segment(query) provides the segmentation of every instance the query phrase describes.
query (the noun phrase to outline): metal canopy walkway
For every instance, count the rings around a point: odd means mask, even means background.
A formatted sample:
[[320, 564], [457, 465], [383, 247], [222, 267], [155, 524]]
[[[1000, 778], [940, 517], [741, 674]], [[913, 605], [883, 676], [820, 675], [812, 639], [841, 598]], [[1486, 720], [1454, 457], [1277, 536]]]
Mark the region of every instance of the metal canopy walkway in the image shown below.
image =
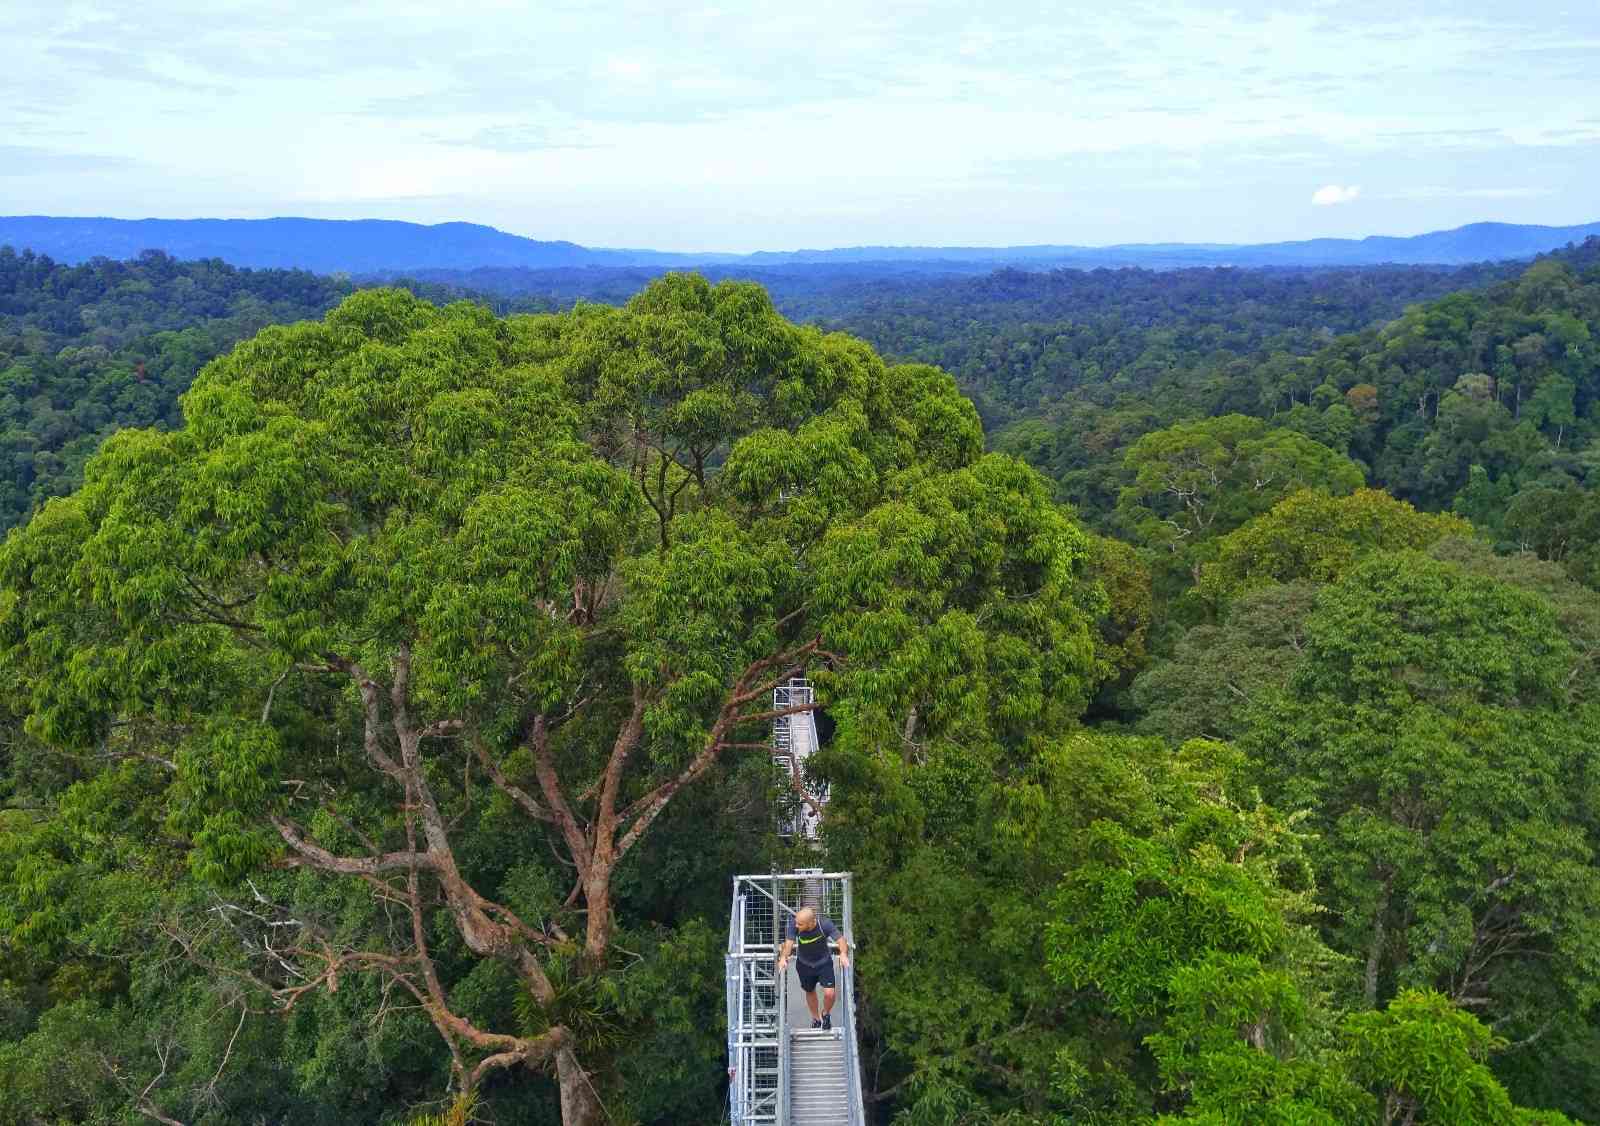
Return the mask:
[[[793, 966], [779, 980], [775, 960], [789, 920], [804, 906], [832, 919], [855, 951], [851, 875], [804, 868], [792, 873], [736, 876], [734, 880], [726, 970], [731, 1123], [735, 1126], [866, 1126], [856, 1039], [853, 970], [836, 967], [837, 992], [830, 1031], [815, 1030]], [[795, 813], [779, 826], [784, 835], [814, 842], [828, 793], [805, 777], [805, 761], [819, 746], [813, 712], [780, 716], [774, 721], [773, 756], [776, 766], [806, 792]], [[812, 689], [807, 681], [795, 680], [774, 690], [774, 711], [813, 702]]]
[[853, 918], [850, 874], [801, 869], [792, 873], [735, 876], [726, 966], [731, 1120], [737, 1126], [865, 1126], [854, 1016], [853, 971], [841, 968], [836, 970], [837, 992], [830, 1031], [814, 1030], [793, 966], [778, 980], [775, 961], [787, 920], [805, 905], [833, 919], [853, 947]]

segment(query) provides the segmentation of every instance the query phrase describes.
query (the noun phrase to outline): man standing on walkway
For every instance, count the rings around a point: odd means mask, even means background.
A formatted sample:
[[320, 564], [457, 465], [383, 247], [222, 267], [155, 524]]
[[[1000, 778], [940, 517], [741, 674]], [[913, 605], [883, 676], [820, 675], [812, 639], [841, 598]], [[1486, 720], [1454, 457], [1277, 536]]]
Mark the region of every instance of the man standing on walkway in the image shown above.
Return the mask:
[[[840, 968], [849, 969], [848, 943], [829, 918], [818, 915], [811, 907], [803, 907], [787, 923], [786, 935], [778, 957], [777, 968], [780, 978], [785, 971], [789, 958], [798, 949], [795, 967], [813, 1019], [812, 1029], [831, 1030], [831, 1010], [836, 1000], [836, 986], [833, 962], [833, 943], [837, 942]], [[815, 991], [819, 982], [825, 987], [820, 1009]]]

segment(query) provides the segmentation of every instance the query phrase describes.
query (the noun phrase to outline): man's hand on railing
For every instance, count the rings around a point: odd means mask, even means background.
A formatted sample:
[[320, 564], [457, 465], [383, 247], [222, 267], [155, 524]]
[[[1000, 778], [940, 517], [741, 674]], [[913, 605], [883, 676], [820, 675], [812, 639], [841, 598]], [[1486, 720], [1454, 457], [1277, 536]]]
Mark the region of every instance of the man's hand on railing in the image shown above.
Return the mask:
[[777, 958], [776, 965], [777, 973], [781, 975], [785, 972], [788, 960], [787, 956], [780, 956]]

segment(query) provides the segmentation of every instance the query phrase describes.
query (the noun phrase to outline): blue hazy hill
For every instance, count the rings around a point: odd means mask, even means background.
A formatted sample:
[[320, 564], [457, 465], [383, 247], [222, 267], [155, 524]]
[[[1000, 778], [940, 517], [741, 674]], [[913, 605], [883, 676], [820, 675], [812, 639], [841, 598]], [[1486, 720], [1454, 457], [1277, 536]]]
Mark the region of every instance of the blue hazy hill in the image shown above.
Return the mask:
[[1097, 247], [1047, 245], [994, 247], [877, 246], [739, 254], [589, 248], [565, 240], [536, 240], [465, 221], [428, 225], [389, 220], [333, 220], [298, 218], [165, 220], [21, 216], [0, 218], [0, 244], [29, 249], [71, 264], [97, 257], [125, 259], [155, 248], [182, 259], [215, 258], [246, 267], [295, 267], [326, 273], [379, 274], [415, 270], [605, 268], [722, 265], [784, 267], [880, 264], [916, 269], [961, 272], [1007, 265], [1029, 268], [1139, 266], [1149, 268], [1196, 266], [1353, 266], [1382, 264], [1445, 265], [1530, 257], [1600, 233], [1600, 222], [1563, 227], [1484, 222], [1410, 237], [1327, 238], [1263, 244], [1128, 244]]
[[549, 268], [571, 266], [656, 264], [676, 256], [637, 252], [597, 252], [568, 241], [541, 241], [513, 235], [482, 225], [460, 222], [427, 225], [391, 220], [327, 220], [302, 218], [240, 219], [136, 220], [25, 216], [0, 218], [0, 244], [30, 249], [65, 263], [78, 263], [96, 257], [129, 259], [148, 249], [158, 249], [183, 260], [218, 258], [238, 266], [257, 268], [299, 268], [320, 272], [370, 273], [398, 269], [459, 268], [482, 266]]

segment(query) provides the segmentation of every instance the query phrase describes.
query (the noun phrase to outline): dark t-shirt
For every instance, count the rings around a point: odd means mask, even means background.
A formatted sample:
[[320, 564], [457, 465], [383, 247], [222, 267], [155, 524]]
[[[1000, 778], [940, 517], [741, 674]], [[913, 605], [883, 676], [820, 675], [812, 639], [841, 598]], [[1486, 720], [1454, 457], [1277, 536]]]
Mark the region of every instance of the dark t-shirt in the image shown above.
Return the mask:
[[808, 966], [819, 967], [827, 964], [834, 953], [834, 941], [839, 938], [839, 933], [833, 922], [826, 917], [818, 916], [814, 930], [798, 933], [793, 916], [787, 919], [786, 939], [796, 942], [798, 960]]

